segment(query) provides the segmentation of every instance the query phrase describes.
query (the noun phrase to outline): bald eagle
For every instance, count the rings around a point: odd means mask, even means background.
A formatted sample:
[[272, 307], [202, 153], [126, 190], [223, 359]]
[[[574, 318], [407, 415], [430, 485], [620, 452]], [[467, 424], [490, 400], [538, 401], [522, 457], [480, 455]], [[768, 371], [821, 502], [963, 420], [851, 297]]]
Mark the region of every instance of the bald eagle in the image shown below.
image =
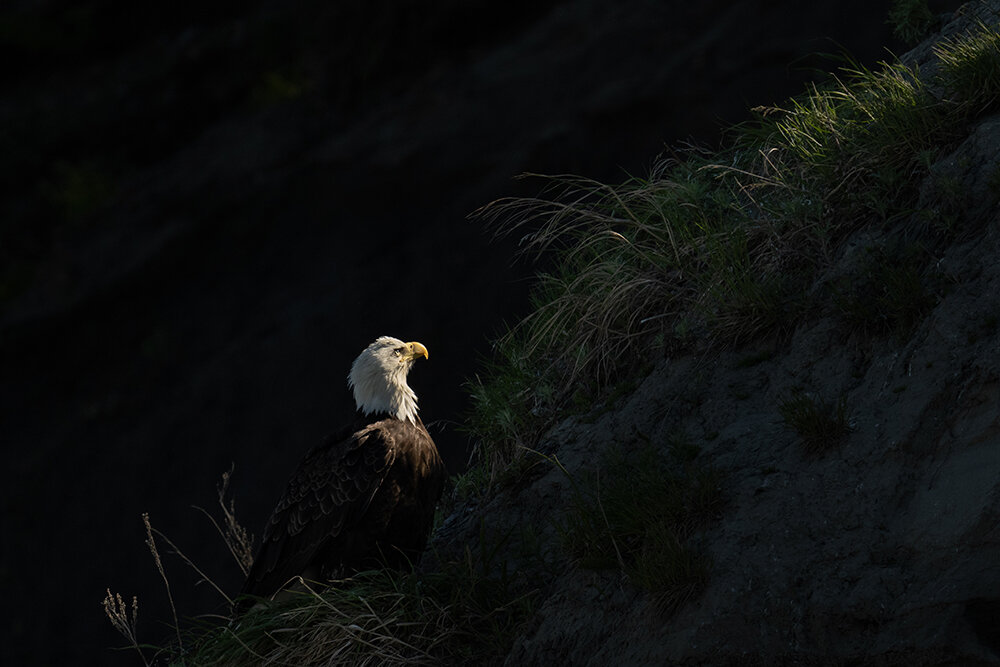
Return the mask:
[[374, 567], [406, 568], [418, 562], [431, 529], [435, 505], [442, 492], [446, 471], [435, 445], [417, 413], [417, 396], [407, 383], [408, 372], [418, 357], [429, 358], [425, 345], [382, 336], [367, 347], [354, 361], [347, 379], [357, 406], [356, 422], [309, 451], [289, 481], [264, 530], [262, 542], [240, 595], [268, 597], [287, 587], [299, 575], [308, 580], [329, 580]]

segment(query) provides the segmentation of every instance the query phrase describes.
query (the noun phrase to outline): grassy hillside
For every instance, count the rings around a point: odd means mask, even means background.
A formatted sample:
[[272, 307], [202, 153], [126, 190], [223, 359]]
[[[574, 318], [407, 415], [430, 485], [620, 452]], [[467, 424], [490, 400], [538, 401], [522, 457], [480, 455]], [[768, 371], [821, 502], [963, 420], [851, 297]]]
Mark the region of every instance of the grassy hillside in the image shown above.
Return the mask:
[[[555, 268], [538, 277], [531, 313], [496, 342], [496, 358], [488, 373], [469, 386], [476, 405], [470, 424], [479, 438], [481, 460], [493, 476], [536, 439], [540, 428], [573, 406], [589, 406], [615, 385], [635, 377], [650, 359], [709, 346], [738, 344], [771, 333], [789, 333], [804, 317], [835, 311], [854, 327], [877, 333], [904, 333], [934, 302], [936, 286], [931, 268], [935, 248], [976, 230], [957, 227], [963, 202], [955, 183], [939, 182], [932, 196], [921, 198], [918, 188], [936, 162], [967, 135], [974, 120], [997, 109], [1000, 89], [1000, 37], [995, 26], [980, 25], [976, 33], [939, 42], [930, 74], [897, 61], [873, 71], [849, 64], [783, 107], [754, 109], [754, 118], [732, 130], [728, 147], [716, 153], [687, 148], [662, 158], [647, 177], [612, 186], [573, 176], [544, 177], [550, 186], [547, 198], [496, 201], [480, 210], [478, 215], [503, 233], [519, 234], [527, 252], [550, 255]], [[903, 228], [898, 247], [883, 250], [855, 274], [830, 282], [821, 279], [839, 257], [844, 239], [861, 228]], [[1000, 195], [1000, 173], [994, 175], [992, 196]]]

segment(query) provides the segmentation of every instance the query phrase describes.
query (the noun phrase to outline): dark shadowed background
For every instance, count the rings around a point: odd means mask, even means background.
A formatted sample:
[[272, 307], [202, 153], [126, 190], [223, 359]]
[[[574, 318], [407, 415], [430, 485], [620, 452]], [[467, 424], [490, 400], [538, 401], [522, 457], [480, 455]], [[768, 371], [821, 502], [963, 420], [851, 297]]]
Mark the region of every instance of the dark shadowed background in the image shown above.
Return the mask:
[[[0, 643], [3, 664], [130, 664], [137, 656], [108, 650], [123, 643], [103, 617], [104, 589], [140, 597], [139, 639], [156, 643], [168, 636], [166, 594], [144, 543], [143, 512], [231, 594], [240, 578], [210, 523], [190, 506], [212, 507], [220, 474], [235, 465], [232, 489], [240, 518], [256, 534], [300, 455], [353, 410], [345, 380], [351, 360], [374, 337], [385, 334], [426, 343], [431, 355], [410, 376], [450, 471], [463, 470], [470, 445], [458, 427], [467, 403], [461, 386], [502, 326], [524, 312], [530, 267], [513, 263], [514, 241], [496, 242], [467, 214], [499, 196], [537, 193], [539, 183], [512, 181], [519, 172], [576, 173], [614, 182], [645, 173], [665, 146], [688, 140], [717, 145], [722, 126], [747, 119], [747, 107], [779, 103], [835, 63], [814, 54], [844, 50], [868, 65], [904, 48], [889, 35], [886, 1], [832, 0], [489, 2], [478, 0], [415, 1], [143, 2], [28, 0], [0, 8], [0, 150], [0, 433], [4, 454], [0, 586], [13, 599]], [[182, 616], [224, 611], [220, 598], [174, 557], [164, 562]], [[938, 12], [960, 3], [938, 2]]]

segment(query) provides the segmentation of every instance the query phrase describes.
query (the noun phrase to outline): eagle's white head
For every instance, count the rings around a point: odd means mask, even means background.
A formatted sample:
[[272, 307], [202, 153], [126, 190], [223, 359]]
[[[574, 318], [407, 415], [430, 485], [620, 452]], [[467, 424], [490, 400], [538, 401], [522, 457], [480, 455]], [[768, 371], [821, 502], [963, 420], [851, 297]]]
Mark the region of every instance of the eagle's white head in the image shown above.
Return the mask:
[[405, 342], [389, 336], [382, 336], [368, 346], [353, 362], [347, 383], [352, 388], [357, 407], [365, 414], [384, 412], [401, 420], [416, 423], [417, 415], [417, 396], [407, 383], [407, 374], [417, 357], [428, 358], [428, 352], [425, 346], [418, 342]]

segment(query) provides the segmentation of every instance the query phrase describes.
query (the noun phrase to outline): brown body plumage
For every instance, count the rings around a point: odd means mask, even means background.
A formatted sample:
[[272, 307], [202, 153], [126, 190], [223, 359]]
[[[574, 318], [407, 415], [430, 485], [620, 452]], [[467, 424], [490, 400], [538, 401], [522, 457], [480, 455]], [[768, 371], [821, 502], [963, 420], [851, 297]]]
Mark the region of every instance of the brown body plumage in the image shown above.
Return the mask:
[[[365, 350], [352, 367], [350, 381], [358, 401], [359, 416], [355, 424], [310, 450], [290, 479], [265, 528], [262, 543], [240, 594], [267, 597], [285, 588], [300, 575], [307, 579], [328, 580], [373, 567], [407, 567], [419, 561], [432, 525], [435, 505], [442, 491], [446, 472], [435, 445], [416, 412], [416, 397], [405, 383], [406, 373], [416, 356], [427, 356], [426, 347], [383, 336]], [[403, 404], [394, 415], [367, 397], [373, 392], [381, 398], [383, 380], [391, 391], [403, 391]]]

